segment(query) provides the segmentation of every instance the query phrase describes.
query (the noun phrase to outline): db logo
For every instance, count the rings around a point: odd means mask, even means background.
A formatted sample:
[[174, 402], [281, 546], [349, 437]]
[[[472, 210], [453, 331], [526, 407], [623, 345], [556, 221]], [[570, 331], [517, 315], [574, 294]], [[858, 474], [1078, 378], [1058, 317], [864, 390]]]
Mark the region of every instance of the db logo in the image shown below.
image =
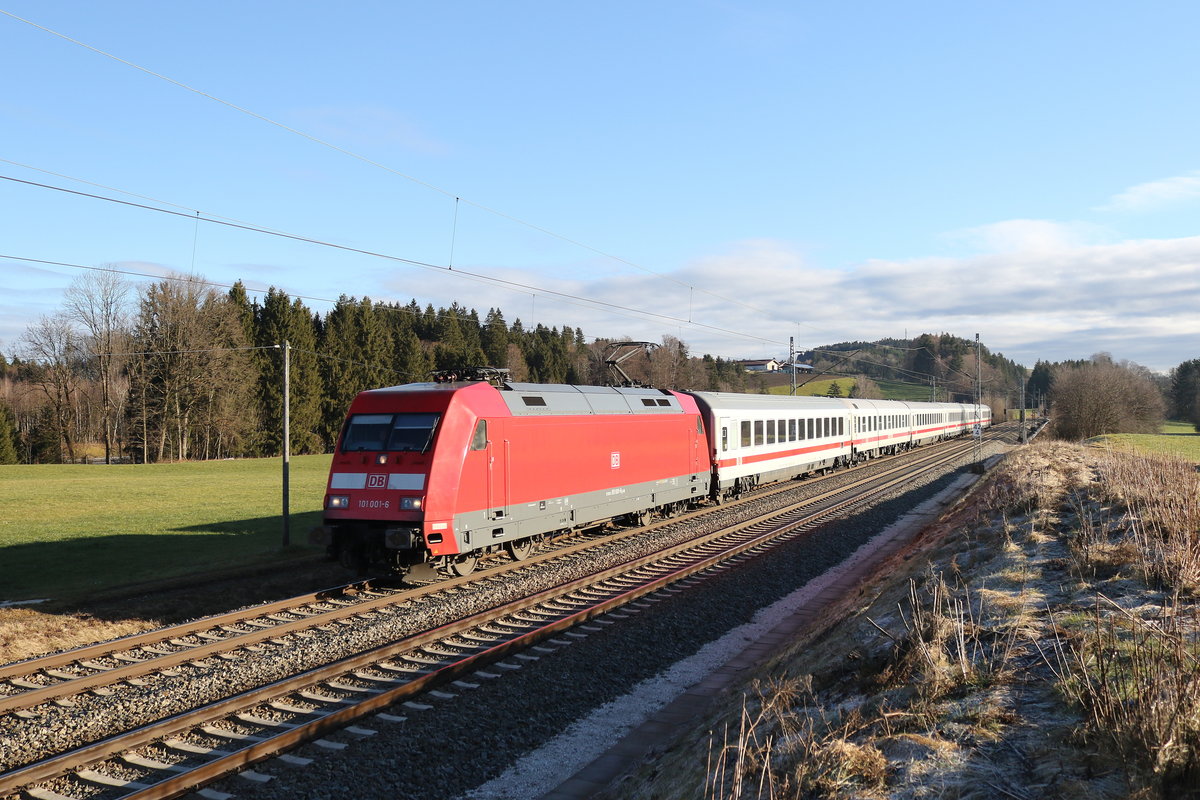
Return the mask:
[[381, 489], [386, 488], [387, 482], [387, 474], [369, 474], [367, 480], [367, 488], [372, 489]]
[[612, 452], [610, 456], [611, 469], [620, 469], [620, 451], [616, 452]]

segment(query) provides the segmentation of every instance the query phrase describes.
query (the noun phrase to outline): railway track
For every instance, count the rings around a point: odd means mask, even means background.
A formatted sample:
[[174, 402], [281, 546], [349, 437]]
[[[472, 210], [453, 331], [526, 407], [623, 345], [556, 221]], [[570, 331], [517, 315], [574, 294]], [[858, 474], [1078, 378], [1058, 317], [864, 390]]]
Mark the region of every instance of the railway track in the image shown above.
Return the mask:
[[[782, 514], [770, 512], [612, 568], [319, 667], [0, 775], [0, 798], [23, 790], [26, 796], [43, 798], [104, 796], [171, 797], [290, 748], [399, 703], [414, 702], [420, 694], [471, 676], [476, 683], [515, 665], [507, 661], [538, 658], [538, 647], [551, 647], [587, 633], [594, 621], [629, 603], [649, 602], [648, 596], [769, 546], [772, 541], [798, 536], [821, 521], [869, 499], [911, 479], [911, 471], [962, 459], [973, 445], [959, 442], [938, 450], [922, 451], [903, 463], [795, 505]], [[461, 590], [461, 578], [414, 592], [388, 593], [360, 585], [256, 609], [258, 627], [230, 615], [205, 620], [206, 630], [234, 628], [237, 634], [204, 643], [187, 641], [174, 629], [108, 644], [110, 660], [114, 658], [113, 644], [150, 653], [158, 671], [292, 634], [317, 617], [321, 626], [380, 612], [389, 606], [445, 591]], [[87, 686], [65, 680], [6, 698], [8, 712], [35, 715], [32, 704], [53, 695], [61, 701], [75, 691], [97, 691], [132, 679], [141, 663], [127, 663], [86, 676]], [[34, 660], [5, 668], [5, 674], [32, 683], [27, 667], [70, 674], [71, 670]], [[686, 516], [650, 527], [688, 525]], [[565, 557], [562, 552], [538, 557], [543, 560]], [[504, 569], [527, 569], [529, 562]]]
[[[14, 713], [29, 718], [33, 707], [124, 681], [141, 679], [153, 673], [167, 674], [183, 665], [249, 648], [287, 636], [379, 612], [401, 603], [417, 600], [478, 580], [481, 575], [495, 577], [522, 569], [533, 568], [546, 561], [574, 555], [597, 544], [594, 538], [578, 537], [523, 562], [503, 564], [465, 578], [455, 578], [418, 588], [397, 588], [380, 581], [362, 581], [97, 644], [0, 666], [0, 715]], [[606, 537], [603, 543], [608, 544], [671, 524], [682, 525], [712, 510], [704, 510]], [[767, 486], [741, 504], [792, 490], [793, 484]]]

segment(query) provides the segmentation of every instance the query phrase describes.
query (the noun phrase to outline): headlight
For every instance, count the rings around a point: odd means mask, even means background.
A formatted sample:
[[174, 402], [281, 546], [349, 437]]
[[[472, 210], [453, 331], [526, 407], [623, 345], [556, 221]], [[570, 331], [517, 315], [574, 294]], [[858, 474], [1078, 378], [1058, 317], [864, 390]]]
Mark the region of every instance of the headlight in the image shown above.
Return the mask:
[[419, 510], [422, 506], [422, 498], [407, 497], [401, 498], [400, 505], [402, 510]]
[[349, 496], [339, 496], [329, 495], [327, 498], [327, 503], [326, 507], [329, 509], [345, 509], [349, 507]]

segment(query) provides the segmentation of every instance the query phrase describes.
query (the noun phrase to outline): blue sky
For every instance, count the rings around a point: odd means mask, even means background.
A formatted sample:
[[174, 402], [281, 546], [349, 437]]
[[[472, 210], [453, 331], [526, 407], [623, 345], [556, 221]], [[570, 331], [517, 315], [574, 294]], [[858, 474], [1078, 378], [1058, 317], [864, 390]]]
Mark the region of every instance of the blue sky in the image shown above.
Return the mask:
[[[350, 296], [501, 308], [511, 320], [582, 326], [588, 336], [681, 337], [697, 352], [734, 357], [784, 356], [790, 335], [802, 346], [944, 331], [972, 337], [1025, 364], [1108, 353], [1163, 371], [1200, 354], [1200, 104], [1198, 99], [1200, 4], [1189, 2], [892, 2], [416, 3], [209, 2], [205, 3], [0, 1], [0, 64], [9, 78], [0, 99], [0, 175], [182, 211], [180, 218], [0, 179], [0, 352], [13, 353], [27, 324], [60, 308], [63, 290], [84, 270], [35, 263], [40, 260], [158, 274], [181, 272], [314, 298]], [[428, 268], [196, 221], [195, 212], [433, 265]], [[509, 283], [462, 278], [463, 271]]]

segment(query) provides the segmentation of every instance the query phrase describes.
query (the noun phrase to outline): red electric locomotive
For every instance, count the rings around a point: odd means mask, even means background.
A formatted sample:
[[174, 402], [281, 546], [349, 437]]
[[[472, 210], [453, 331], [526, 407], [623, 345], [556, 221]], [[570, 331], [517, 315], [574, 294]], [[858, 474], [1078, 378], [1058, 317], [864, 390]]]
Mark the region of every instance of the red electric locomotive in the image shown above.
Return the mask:
[[515, 559], [523, 559], [548, 534], [593, 526], [615, 519], [640, 522], [653, 510], [671, 511], [704, 499], [709, 493], [710, 465], [700, 411], [691, 396], [655, 389], [458, 381], [447, 383], [420, 383], [361, 392], [352, 403], [335, 452], [325, 501], [324, 524], [313, 531], [313, 542], [325, 544], [332, 555], [360, 569], [380, 568], [419, 576], [440, 565], [461, 576], [472, 572], [480, 555], [503, 548]]

